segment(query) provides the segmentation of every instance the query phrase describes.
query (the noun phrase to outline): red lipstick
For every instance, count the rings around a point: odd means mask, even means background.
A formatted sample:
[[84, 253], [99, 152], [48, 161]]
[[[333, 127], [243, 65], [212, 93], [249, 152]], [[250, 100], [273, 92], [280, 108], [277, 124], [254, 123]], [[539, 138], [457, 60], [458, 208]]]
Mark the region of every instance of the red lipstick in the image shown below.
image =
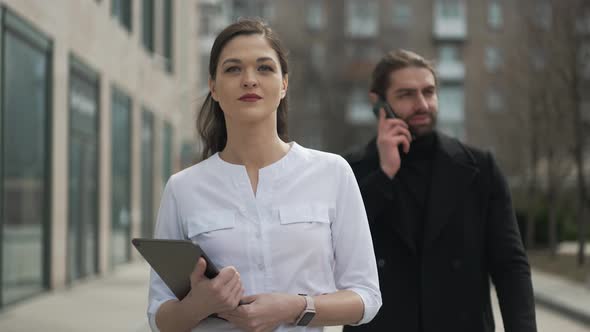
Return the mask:
[[262, 97], [256, 94], [250, 93], [249, 94], [245, 94], [238, 99], [245, 102], [255, 102], [261, 99], [262, 99]]

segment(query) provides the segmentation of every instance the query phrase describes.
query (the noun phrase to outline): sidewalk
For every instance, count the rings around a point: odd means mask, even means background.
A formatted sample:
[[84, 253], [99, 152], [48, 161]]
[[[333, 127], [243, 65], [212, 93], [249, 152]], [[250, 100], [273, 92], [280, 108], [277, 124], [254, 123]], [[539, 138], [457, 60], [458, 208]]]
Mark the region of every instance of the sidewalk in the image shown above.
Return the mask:
[[575, 284], [567, 280], [559, 278], [533, 269], [533, 285], [535, 292], [535, 299], [537, 304], [542, 305], [589, 326], [590, 330], [590, 288]]
[[149, 332], [146, 315], [147, 301], [148, 265], [142, 262], [138, 262], [119, 267], [111, 274], [104, 277], [84, 282], [71, 288], [47, 293], [19, 303], [0, 313], [0, 332], [29, 332], [33, 331], [64, 332], [96, 332], [100, 331], [125, 332]]
[[[0, 313], [0, 331], [6, 332], [53, 331], [57, 332], [102, 331], [149, 332], [146, 316], [148, 266], [142, 262], [136, 262], [118, 268], [115, 272], [107, 276], [84, 282], [71, 288], [47, 293], [19, 303]], [[557, 311], [590, 326], [590, 289], [538, 271], [533, 270], [533, 281], [537, 303]], [[337, 332], [340, 328], [329, 328], [325, 332]]]

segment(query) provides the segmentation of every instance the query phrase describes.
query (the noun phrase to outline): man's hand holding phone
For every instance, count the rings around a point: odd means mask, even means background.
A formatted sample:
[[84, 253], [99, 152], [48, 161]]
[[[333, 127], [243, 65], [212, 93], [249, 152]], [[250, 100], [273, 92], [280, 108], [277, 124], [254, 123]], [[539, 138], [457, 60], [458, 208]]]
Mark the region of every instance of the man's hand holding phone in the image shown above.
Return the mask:
[[410, 145], [412, 140], [412, 136], [405, 121], [397, 118], [387, 118], [386, 113], [384, 108], [380, 108], [379, 113], [377, 144], [379, 154], [381, 170], [391, 179], [393, 178], [398, 171], [401, 165], [401, 160], [398, 146], [402, 146], [404, 153], [408, 153], [410, 149]]

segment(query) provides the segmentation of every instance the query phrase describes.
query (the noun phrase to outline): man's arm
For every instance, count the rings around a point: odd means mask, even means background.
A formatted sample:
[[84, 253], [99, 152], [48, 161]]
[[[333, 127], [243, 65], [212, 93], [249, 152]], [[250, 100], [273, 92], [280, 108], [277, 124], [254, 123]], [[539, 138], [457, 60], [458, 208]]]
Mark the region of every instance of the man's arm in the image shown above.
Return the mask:
[[344, 157], [349, 163], [354, 172], [355, 177], [359, 186], [369, 221], [370, 223], [380, 213], [383, 207], [389, 206], [394, 198], [394, 185], [397, 181], [396, 177], [390, 179], [382, 170], [378, 164], [373, 165], [357, 154], [349, 154]]
[[486, 250], [490, 274], [495, 285], [506, 332], [537, 332], [536, 325], [534, 297], [529, 263], [521, 240], [508, 186], [506, 180], [500, 171], [492, 156], [488, 152], [487, 157], [489, 176], [489, 193], [487, 205]]

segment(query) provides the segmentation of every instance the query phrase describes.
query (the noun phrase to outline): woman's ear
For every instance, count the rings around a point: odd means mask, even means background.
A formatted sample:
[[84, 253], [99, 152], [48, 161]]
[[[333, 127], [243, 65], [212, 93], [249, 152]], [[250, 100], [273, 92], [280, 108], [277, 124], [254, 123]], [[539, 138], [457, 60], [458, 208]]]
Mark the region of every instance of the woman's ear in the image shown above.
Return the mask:
[[209, 89], [212, 97], [214, 101], [218, 101], [215, 89], [215, 81], [210, 77], [209, 76], [208, 83]]
[[283, 77], [282, 83], [281, 94], [281, 99], [282, 99], [286, 96], [288, 87], [288, 74], [285, 74]]

